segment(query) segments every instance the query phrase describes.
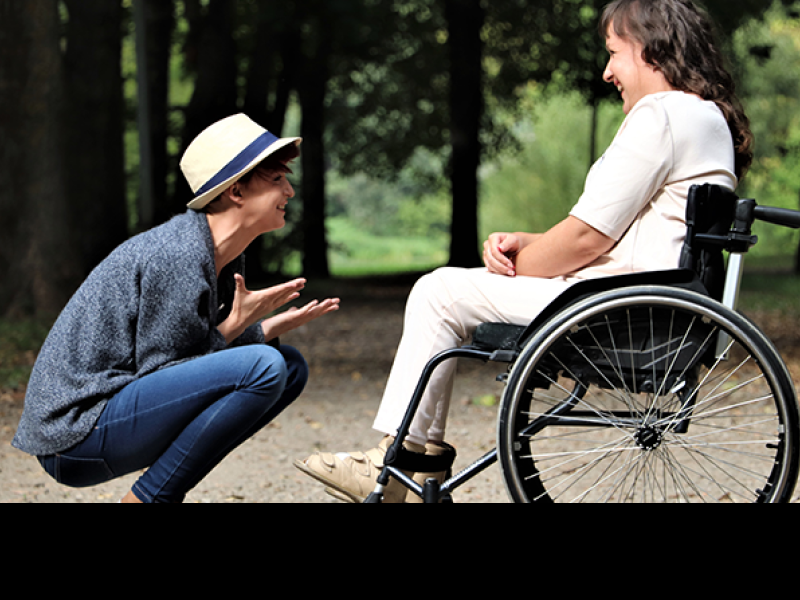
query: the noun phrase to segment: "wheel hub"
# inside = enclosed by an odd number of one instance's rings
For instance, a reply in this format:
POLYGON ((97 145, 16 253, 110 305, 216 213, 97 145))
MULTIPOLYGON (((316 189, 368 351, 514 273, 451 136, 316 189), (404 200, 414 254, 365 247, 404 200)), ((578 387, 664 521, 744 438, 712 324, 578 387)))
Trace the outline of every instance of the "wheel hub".
POLYGON ((647 452, 654 450, 660 446, 663 440, 663 435, 657 428, 650 426, 645 426, 638 430, 634 438, 641 449, 647 452))

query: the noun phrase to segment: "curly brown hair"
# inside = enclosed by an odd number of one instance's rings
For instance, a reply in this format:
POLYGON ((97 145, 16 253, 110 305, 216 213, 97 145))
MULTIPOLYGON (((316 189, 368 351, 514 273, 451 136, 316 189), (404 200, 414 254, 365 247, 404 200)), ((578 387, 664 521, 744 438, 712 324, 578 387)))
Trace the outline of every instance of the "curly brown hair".
POLYGON ((726 68, 717 43, 713 24, 709 16, 690 0, 616 0, 605 8, 600 24, 600 34, 605 38, 612 25, 617 36, 633 40, 643 45, 643 60, 662 71, 669 84, 677 90, 697 95, 708 101, 712 101, 719 107, 726 119, 734 140, 736 176, 741 179, 752 164, 754 139, 750 127, 750 122, 735 92, 734 80, 726 68))

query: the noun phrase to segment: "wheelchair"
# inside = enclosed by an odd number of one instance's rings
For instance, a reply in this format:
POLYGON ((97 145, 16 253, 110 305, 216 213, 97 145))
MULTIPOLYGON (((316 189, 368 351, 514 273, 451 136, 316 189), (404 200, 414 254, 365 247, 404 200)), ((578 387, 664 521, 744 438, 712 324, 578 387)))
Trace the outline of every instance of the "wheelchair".
POLYGON ((527 327, 502 324, 481 324, 469 346, 447 350, 430 361, 423 373, 395 441, 387 453, 378 484, 366 503, 381 503, 385 487, 393 477, 427 503, 451 503, 453 491, 499 461, 510 499, 520 503, 588 502, 660 503, 717 502, 779 503, 791 501, 800 469, 800 422, 795 386, 785 364, 770 340, 750 320, 736 312, 745 254, 758 242, 751 229, 756 219, 800 230, 800 212, 759 206, 719 186, 692 186, 687 202, 687 233, 678 270, 635 274, 578 283, 555 301, 527 327), (497 426, 497 448, 442 484, 431 478, 422 486, 402 472, 408 456, 402 447, 433 371, 446 360, 467 358, 509 365, 498 379, 504 386, 497 426), (730 253, 726 270, 723 251, 730 253))

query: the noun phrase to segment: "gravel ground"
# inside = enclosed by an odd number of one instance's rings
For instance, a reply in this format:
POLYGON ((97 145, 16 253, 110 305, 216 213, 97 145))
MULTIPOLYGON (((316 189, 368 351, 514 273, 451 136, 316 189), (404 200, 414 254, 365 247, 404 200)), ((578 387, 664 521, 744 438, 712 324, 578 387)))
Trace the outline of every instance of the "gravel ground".
MULTIPOLYGON (((293 468, 293 462, 318 450, 338 452, 373 448, 381 438, 371 428, 402 328, 403 307, 411 283, 399 281, 393 285, 362 285, 356 290, 342 284, 308 292, 305 296, 342 295, 343 310, 286 337, 283 341, 303 351, 311 367, 311 379, 305 394, 276 421, 238 449, 187 497, 187 503, 318 503, 337 502, 324 493, 322 486, 293 468)), ((9 446, 22 410, 22 392, 0 392, 0 503, 114 503, 124 496, 138 477, 137 473, 95 488, 76 490, 60 486, 44 473, 37 462, 9 446)), ((457 471, 469 465, 495 446, 496 408, 475 400, 502 393, 501 386, 493 380, 503 366, 461 361, 449 426, 448 441, 458 449, 457 471)), ((494 466, 455 492, 456 503, 499 503, 508 501, 499 466, 494 466)))
MULTIPOLYGON (((324 493, 321 486, 295 469, 291 464, 317 450, 334 451, 369 449, 381 439, 371 428, 384 380, 365 376, 360 379, 343 376, 312 382, 305 395, 275 422, 237 450, 188 496, 187 503, 213 503, 234 502, 257 503, 306 503, 335 502, 324 493)), ((60 486, 44 473, 37 461, 15 450, 9 445, 21 411, 21 402, 5 397, 0 408, 0 503, 74 503, 115 502, 125 495, 139 475, 133 475, 91 489, 75 490, 60 486)), ((459 465, 465 466, 494 447, 494 429, 495 409, 474 406, 465 401, 453 408, 452 439, 459 449, 459 465)), ((506 502, 506 496, 498 466, 460 490, 457 500, 477 502, 506 502)))
MULTIPOLYGON (((311 379, 304 395, 277 420, 237 450, 187 497, 187 503, 314 503, 337 502, 324 493, 323 487, 295 469, 292 463, 318 450, 339 452, 369 449, 377 445, 381 436, 371 429, 402 328, 403 309, 410 285, 402 282, 395 286, 377 285, 353 291, 348 288, 320 290, 319 295, 342 295, 343 307, 340 312, 285 337, 282 342, 294 345, 304 353, 311 367, 311 379)), ((134 474, 95 488, 76 490, 60 486, 44 473, 36 460, 15 450, 10 446, 22 409, 23 393, 0 392, 0 503, 114 503, 127 493, 139 475, 134 474)), ((470 399, 502 391, 494 379, 503 367, 463 364, 452 411, 450 441, 460 450, 456 470, 465 467, 494 447, 496 407, 475 406, 470 399)), ((464 502, 506 502, 508 498, 497 466, 459 490, 456 500, 464 502)), ((304 297, 316 297, 313 290, 304 297)))

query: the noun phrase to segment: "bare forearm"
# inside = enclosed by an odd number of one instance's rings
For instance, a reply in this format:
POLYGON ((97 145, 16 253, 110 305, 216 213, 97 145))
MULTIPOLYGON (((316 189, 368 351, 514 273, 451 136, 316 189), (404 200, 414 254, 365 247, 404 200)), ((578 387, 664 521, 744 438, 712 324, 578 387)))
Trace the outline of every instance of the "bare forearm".
POLYGON ((526 248, 535 243, 544 235, 542 234, 535 234, 522 232, 518 232, 513 235, 518 236, 520 243, 520 252, 524 251, 526 248))
POLYGON ((546 233, 539 236, 528 234, 522 248, 516 257, 516 274, 522 276, 549 278, 563 276, 587 266, 612 248, 616 242, 577 219, 570 217, 546 233))

